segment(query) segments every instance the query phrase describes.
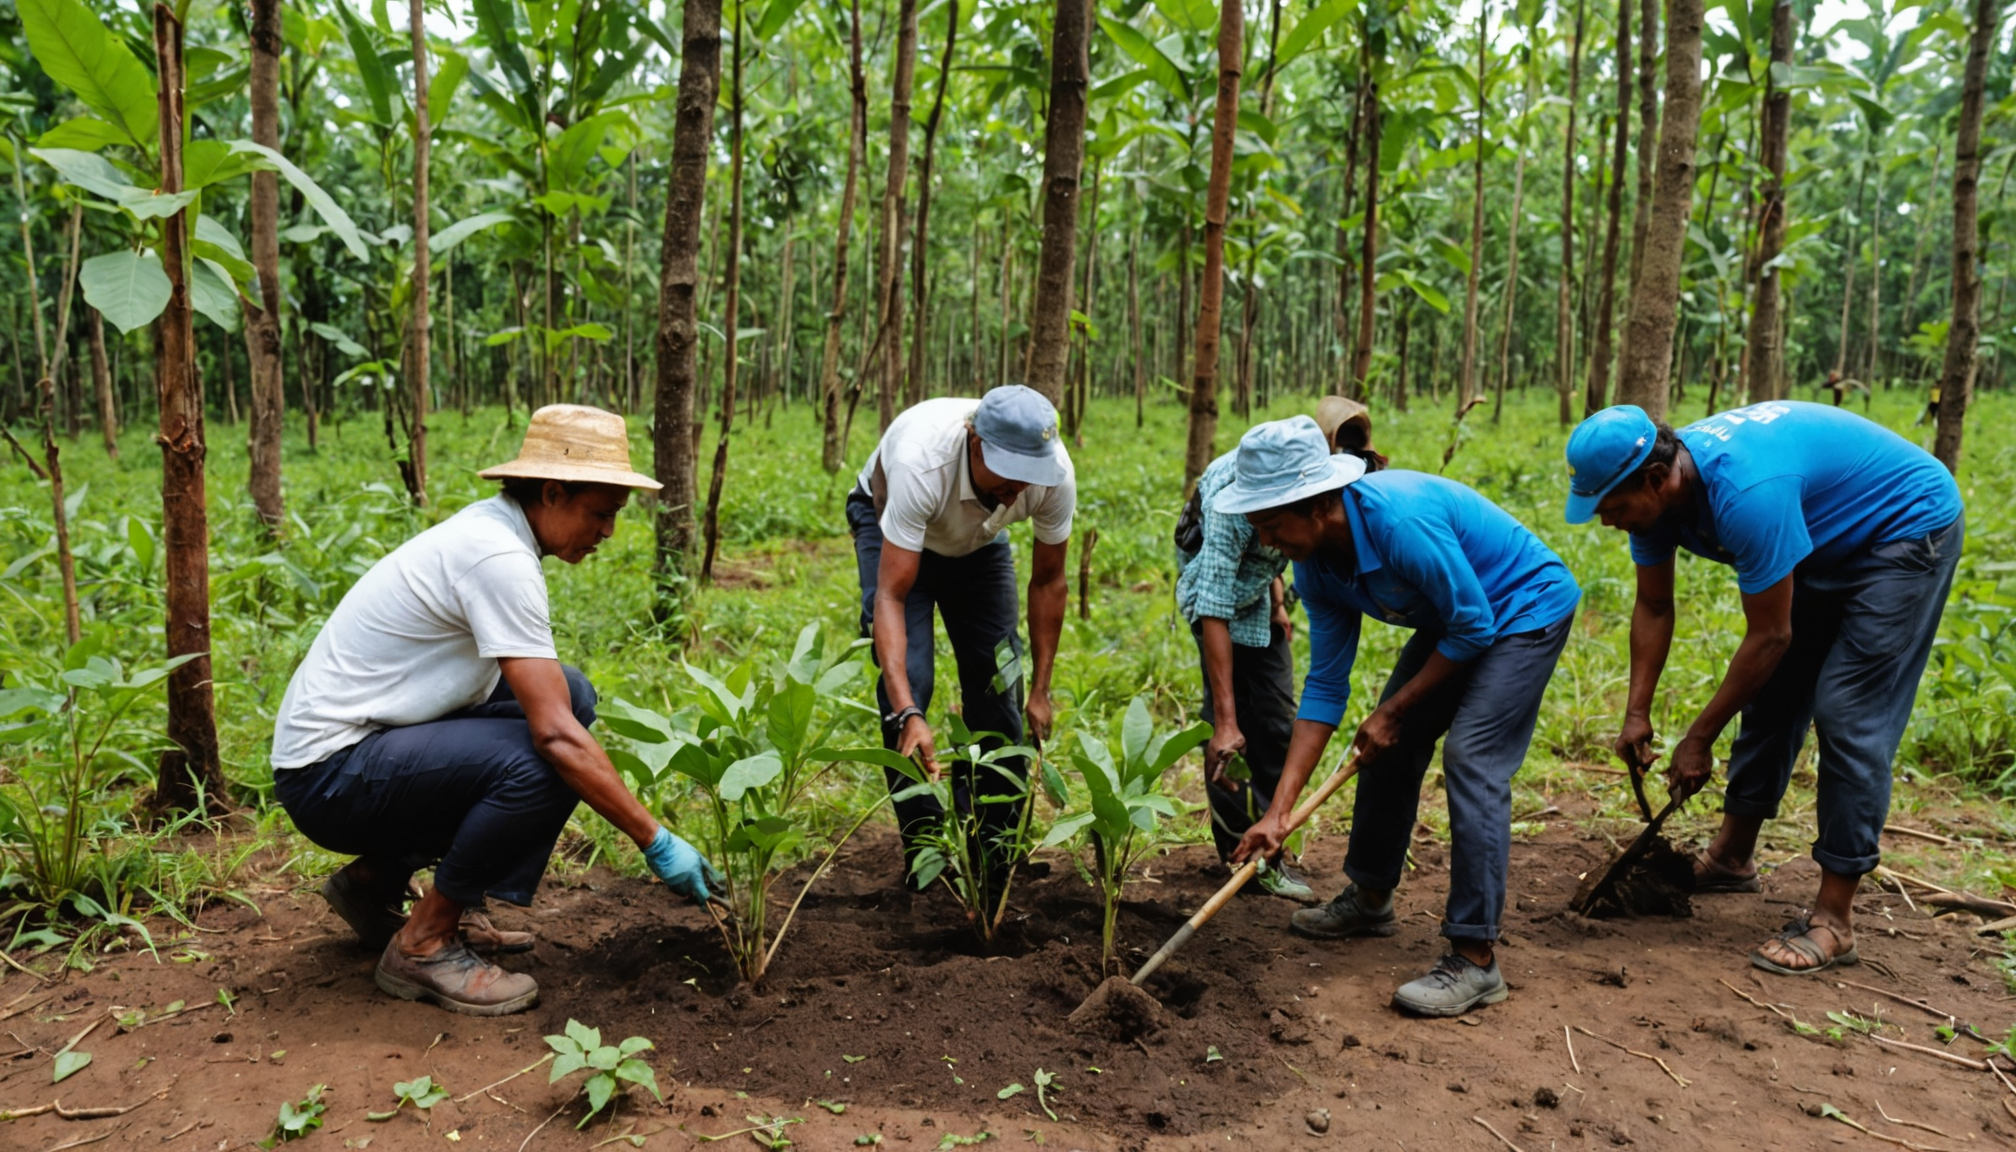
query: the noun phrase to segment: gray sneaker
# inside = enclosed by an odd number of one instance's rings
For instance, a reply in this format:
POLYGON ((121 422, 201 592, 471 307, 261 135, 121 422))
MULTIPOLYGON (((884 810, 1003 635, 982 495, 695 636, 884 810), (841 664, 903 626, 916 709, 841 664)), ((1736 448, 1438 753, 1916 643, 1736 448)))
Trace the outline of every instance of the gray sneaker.
POLYGON ((1400 987, 1395 993, 1392 1001, 1395 1007, 1416 1015, 1442 1017, 1458 1016, 1477 1006, 1501 1003, 1510 995, 1495 959, 1489 967, 1481 967, 1459 954, 1453 952, 1444 956, 1429 973, 1400 987))
POLYGON ((1256 873, 1254 882, 1241 892, 1260 892, 1306 905, 1318 904, 1318 897, 1309 882, 1284 859, 1256 873))
POLYGON ((1390 896, 1384 907, 1372 907, 1362 899, 1355 884, 1351 885, 1326 904, 1296 911, 1291 917, 1290 930, 1299 935, 1321 939, 1336 939, 1371 936, 1392 936, 1397 930, 1397 921, 1390 896))

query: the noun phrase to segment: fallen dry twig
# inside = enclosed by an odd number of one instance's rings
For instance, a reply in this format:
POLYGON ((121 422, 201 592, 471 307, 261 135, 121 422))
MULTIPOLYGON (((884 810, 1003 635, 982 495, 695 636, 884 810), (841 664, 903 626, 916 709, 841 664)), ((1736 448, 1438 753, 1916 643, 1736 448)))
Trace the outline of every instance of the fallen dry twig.
POLYGON ((1790 1020, 1795 1019, 1790 1013, 1773 1005, 1758 1000, 1753 996, 1737 988, 1726 980, 1718 978, 1718 981, 1738 996, 1758 1007, 1766 1009, 1785 1019, 1790 1020))
POLYGON ((1660 1058, 1655 1055, 1635 1050, 1621 1043, 1577 1025, 1575 1030, 1609 1044, 1634 1056, 1650 1060, 1655 1063, 1682 1088, 1688 1087, 1690 1082, 1675 1072, 1660 1058))
POLYGON ((1897 1002, 1911 1006, 1943 1019, 1950 1025, 1958 1019, 1953 1014, 1936 1009, 1926 1002, 1909 998, 1897 993, 1852 981, 1836 979, 1837 986, 1850 987, 1884 996, 1897 1002))
POLYGON ((1942 1050, 1890 1039, 1870 1034, 1868 1039, 1883 1045, 1923 1053, 1977 1071, 1987 1070, 1992 1066, 1984 1061, 1979 1061, 1942 1050))
POLYGON ((1952 1152, 1952 1150, 1923 1145, 1897 1137, 1874 1131, 1859 1123, 1831 1104, 1822 1104, 1818 1116, 1834 1119, 1877 1139, 1904 1147, 1915 1152, 1952 1152))
POLYGON ((519 1147, 518 1152, 524 1152, 524 1149, 536 1135, 564 1110, 573 1099, 572 1095, 567 1100, 529 1133, 524 1139, 519 1147))
POLYGON ((1939 834, 1908 827, 1893 825, 1885 825, 1883 832, 1917 838, 1948 846, 1957 846, 1961 842, 1939 834))
POLYGON ((1922 1129, 1944 1137, 1951 1138, 1949 1134, 1934 1126, 1920 1122, 1890 1116, 1880 1103, 1880 1100, 1874 1101, 1879 1113, 1885 1121, 1894 1124, 1922 1129))
POLYGON ((1513 1152, 1524 1152, 1518 1146, 1497 1130, 1480 1116, 1473 1115, 1473 1121, 1483 1127, 1513 1152))
POLYGON ((53 1146, 48 1152, 58 1152, 99 1142, 105 1140, 129 1127, 131 1122, 117 1126, 105 1132, 53 1146))
POLYGON ((1580 1076, 1581 1071, 1577 1057, 1572 1044, 1572 1035, 1569 1028, 1564 1025, 1564 1037, 1573 1070, 1580 1076))
POLYGON ((0 950, 0 960, 4 960, 10 966, 43 984, 50 984, 56 981, 24 966, 15 960, 4 950, 0 950))
POLYGON ((455 1103, 460 1104, 478 1095, 486 1093, 540 1067, 553 1059, 555 1054, 549 1053, 538 1061, 494 1083, 478 1089, 455 1099, 455 1103))

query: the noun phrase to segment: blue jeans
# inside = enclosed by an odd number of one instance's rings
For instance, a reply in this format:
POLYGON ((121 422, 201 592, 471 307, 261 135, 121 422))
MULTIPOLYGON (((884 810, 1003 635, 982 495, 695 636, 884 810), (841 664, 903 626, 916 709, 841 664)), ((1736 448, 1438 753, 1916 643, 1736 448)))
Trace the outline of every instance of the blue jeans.
MULTIPOLYGON (((1279 782, 1292 732, 1297 706, 1293 681, 1293 656, 1286 632, 1277 625, 1271 628, 1271 644, 1263 649, 1232 643, 1231 679, 1235 717, 1247 743, 1242 755, 1252 777, 1234 793, 1206 780, 1214 841, 1222 860, 1228 858, 1246 832, 1268 808, 1279 782)), ((1202 721, 1216 724, 1216 702, 1207 669, 1203 675, 1202 721)), ((1199 645, 1201 666, 1202 646, 1201 624, 1191 626, 1199 645)))
MULTIPOLYGON (((1019 658, 1023 650, 1017 632, 1019 608, 1012 551, 1005 532, 966 557, 949 557, 924 550, 916 579, 905 601, 906 673, 916 707, 929 711, 933 696, 935 663, 934 608, 943 621, 957 665, 964 722, 971 731, 999 733, 1009 745, 1022 743, 1024 676, 1019 673, 1005 692, 995 690, 997 648, 1005 642, 1019 658)), ((846 514, 855 545, 862 598, 861 633, 871 637, 883 539, 871 498, 857 491, 846 501, 846 514)), ((1019 806, 990 800, 1020 792, 991 769, 978 773, 964 763, 952 767, 955 798, 962 806, 978 803, 982 830, 997 835, 1017 822, 1019 806)), ((907 858, 914 855, 916 834, 942 820, 942 807, 930 796, 915 796, 894 805, 907 858)), ((884 769, 892 795, 910 786, 909 781, 893 770, 884 769)), ((884 717, 893 711, 884 682, 877 681, 877 702, 884 717)), ((1018 757, 1001 765, 1026 782, 1027 763, 1018 757)), ((883 725, 884 748, 897 748, 901 730, 883 725)), ((1001 738, 990 738, 981 745, 990 750, 1004 745, 1001 738)))
POLYGON ((1892 769, 1948 596, 1964 538, 1964 516, 1931 535, 1877 545, 1823 572, 1794 575, 1791 643, 1764 688, 1744 710, 1729 762, 1724 812, 1738 817, 1775 818, 1809 727, 1817 732, 1817 837, 1811 855, 1826 871, 1859 878, 1880 862, 1880 836, 1890 801, 1892 769))
MULTIPOLYGON (((360 856, 386 891, 402 890, 413 871, 438 861, 433 882, 442 895, 463 907, 482 905, 486 893, 513 904, 530 904, 559 835, 580 799, 535 748, 524 711, 502 680, 487 702, 433 721, 381 730, 313 765, 275 772, 275 793, 301 833, 328 851, 360 856)), ((586 728, 595 722, 596 693, 583 673, 568 665, 564 669, 574 715, 586 728)))
MULTIPOLYGON (((1399 743, 1360 768, 1345 874, 1358 885, 1378 891, 1398 888, 1417 817, 1421 786, 1439 740, 1443 742, 1443 764, 1451 840, 1449 889, 1441 934, 1454 941, 1496 941, 1505 900, 1510 846, 1511 780, 1523 763, 1546 687, 1566 643, 1574 612, 1545 628, 1502 637, 1421 700, 1403 717, 1399 743)), ((1419 631, 1403 649, 1381 698, 1392 696, 1426 664, 1441 636, 1419 631)))

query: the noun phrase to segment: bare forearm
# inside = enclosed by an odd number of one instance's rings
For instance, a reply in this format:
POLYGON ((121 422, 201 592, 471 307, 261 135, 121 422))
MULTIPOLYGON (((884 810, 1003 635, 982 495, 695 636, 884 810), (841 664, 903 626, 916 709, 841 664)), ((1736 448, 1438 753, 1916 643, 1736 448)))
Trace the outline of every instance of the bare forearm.
POLYGON ((1735 715, 1753 699, 1769 680, 1789 645, 1790 637, 1771 633, 1760 634, 1754 631, 1745 635, 1730 663, 1729 669, 1714 695, 1687 731, 1687 738, 1714 741, 1735 715))
POLYGON ((600 746, 586 731, 577 727, 574 731, 545 735, 537 740, 538 751, 554 768, 568 786, 593 810, 642 847, 649 845, 658 830, 658 822, 627 788, 600 746))
POLYGON ((1206 678, 1212 697, 1214 720, 1216 726, 1236 728, 1238 723, 1232 674, 1233 662, 1233 645, 1226 620, 1203 616, 1200 621, 1202 650, 1206 678))
POLYGON ((907 628, 902 601, 878 590, 873 613, 873 648, 882 673, 884 687, 893 710, 897 711, 914 706, 915 701, 907 673, 907 628))
POLYGON ((1292 811, 1321 758, 1336 727, 1314 721, 1297 719, 1294 724, 1280 780, 1274 792, 1267 815, 1284 820, 1292 811))
POLYGON ((1050 689, 1055 658, 1059 647, 1062 625, 1067 603, 1067 583, 1060 571, 1056 578, 1042 582, 1032 579, 1028 589, 1028 609, 1033 668, 1031 672, 1030 691, 1047 695, 1050 689))
POLYGON ((1630 672, 1626 714, 1648 719, 1659 679, 1669 655, 1675 624, 1674 607, 1671 600, 1660 601, 1639 598, 1634 607, 1630 636, 1630 672))
POLYGON ((1465 665, 1437 651, 1432 653, 1421 669, 1406 684, 1380 705, 1396 715, 1403 715, 1424 697, 1465 665))

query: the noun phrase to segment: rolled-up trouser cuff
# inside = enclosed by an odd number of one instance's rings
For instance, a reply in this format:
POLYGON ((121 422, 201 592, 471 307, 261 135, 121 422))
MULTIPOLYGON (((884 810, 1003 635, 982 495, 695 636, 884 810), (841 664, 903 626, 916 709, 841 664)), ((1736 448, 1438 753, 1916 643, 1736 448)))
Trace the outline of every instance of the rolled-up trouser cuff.
POLYGON ((1725 796, 1723 810, 1726 815, 1746 818, 1776 819, 1779 813, 1779 804, 1775 801, 1761 801, 1725 796))
POLYGON ((1376 874, 1355 865, 1347 858, 1343 868, 1344 875, 1352 882, 1362 888, 1377 891, 1391 892, 1397 889, 1401 878, 1399 870, 1386 874, 1376 874))
POLYGON ((1816 845, 1810 855, 1825 870, 1835 874, 1859 878, 1873 871, 1880 863, 1880 853, 1857 856, 1844 856, 1829 852, 1816 845))
POLYGON ((1462 924, 1446 921, 1441 925, 1440 934, 1451 941, 1477 941, 1489 943, 1494 942, 1499 938, 1499 927, 1494 924, 1462 924))

